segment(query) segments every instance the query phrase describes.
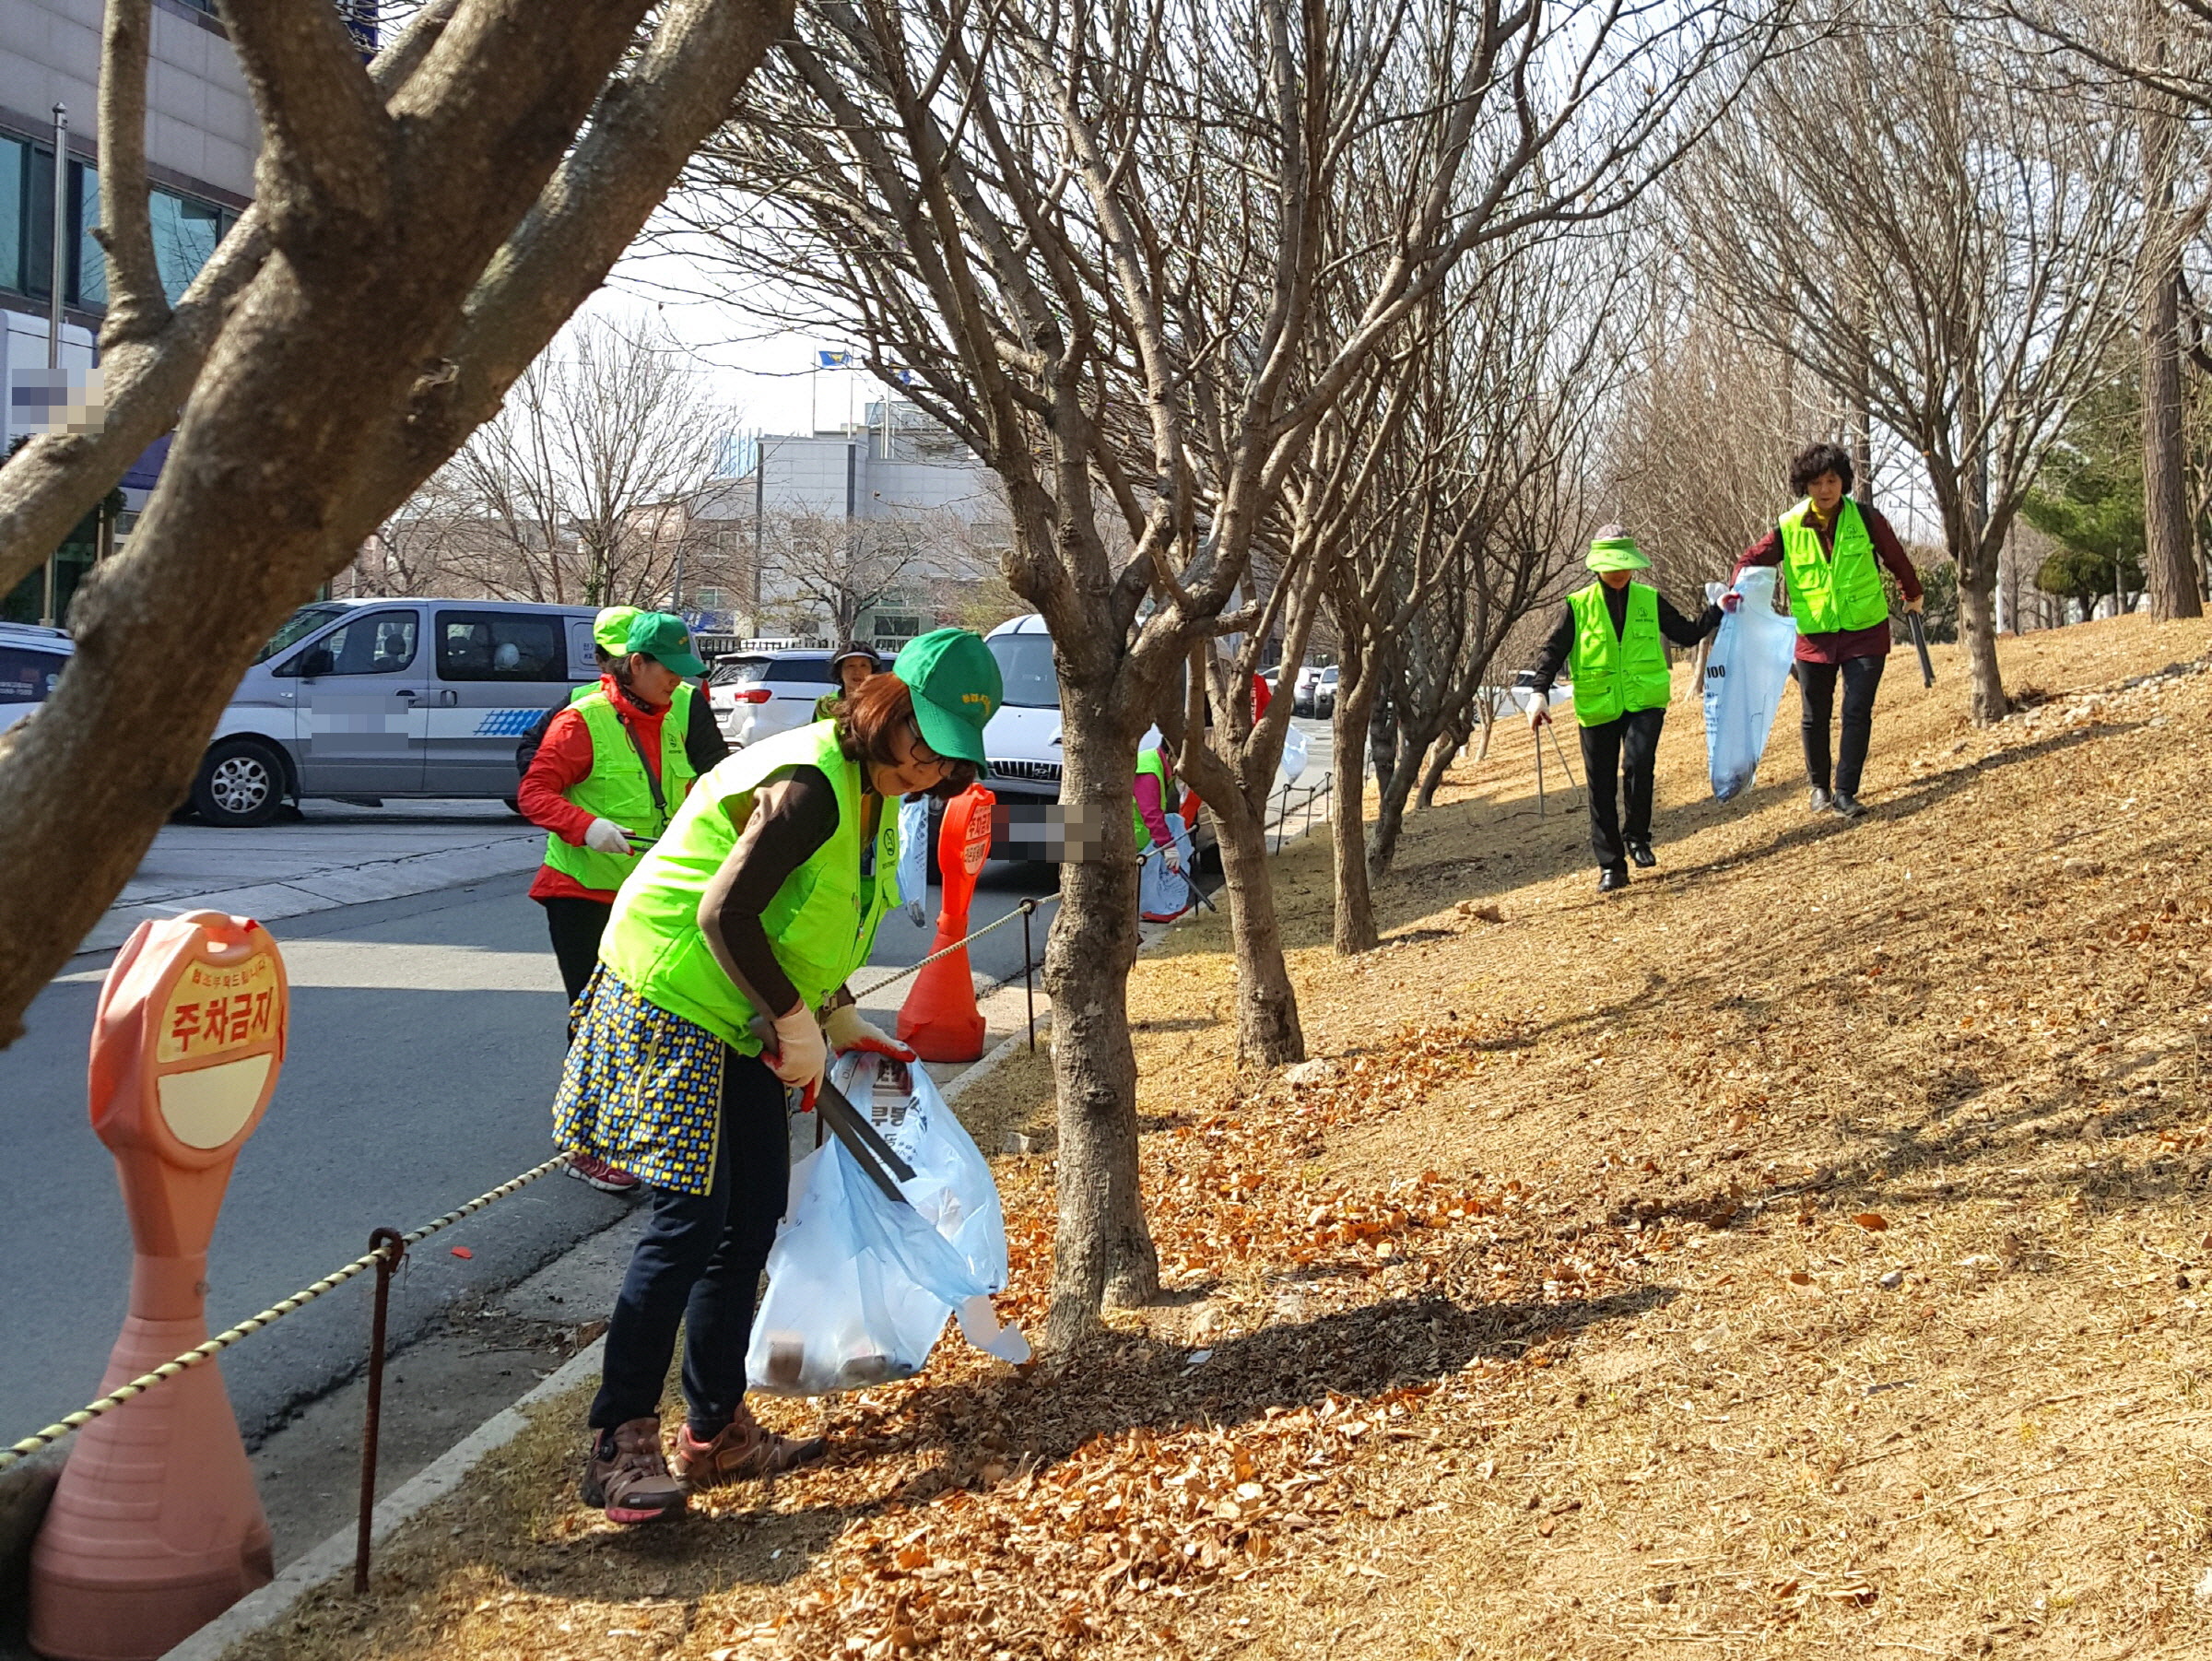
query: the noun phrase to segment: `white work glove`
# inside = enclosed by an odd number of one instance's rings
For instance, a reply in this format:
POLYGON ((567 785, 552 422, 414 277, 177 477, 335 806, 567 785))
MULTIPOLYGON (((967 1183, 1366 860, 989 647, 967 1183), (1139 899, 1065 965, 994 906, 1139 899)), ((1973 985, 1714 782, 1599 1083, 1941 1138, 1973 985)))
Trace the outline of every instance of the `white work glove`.
POLYGON ((911 922, 917 927, 925 927, 927 924, 927 909, 924 901, 919 898, 907 901, 904 909, 911 922))
POLYGON ((1533 700, 1528 713, 1528 724, 1533 732, 1550 722, 1547 697, 1539 696, 1533 700))
POLYGON ((1183 868, 1182 859, 1179 847, 1171 842, 1160 845, 1159 852, 1161 861, 1166 870, 1171 874, 1181 875, 1183 868))
POLYGON ((594 818, 585 832, 584 846, 598 853, 629 855, 631 852, 630 832, 604 818, 594 818))
POLYGON ((785 1085, 813 1090, 822 1076, 828 1060, 823 1031, 813 1012, 803 1002, 791 1012, 773 1020, 774 1054, 763 1054, 772 1071, 785 1085))
POLYGON ((1909 614, 1924 614, 1924 595, 1904 601, 1903 608, 1909 614))
POLYGON ((840 1056, 854 1051, 864 1051, 903 1062, 912 1062, 916 1059, 915 1051, 895 1040, 861 1016, 855 1005, 847 1004, 832 1007, 826 1019, 826 1034, 831 1053, 840 1056))

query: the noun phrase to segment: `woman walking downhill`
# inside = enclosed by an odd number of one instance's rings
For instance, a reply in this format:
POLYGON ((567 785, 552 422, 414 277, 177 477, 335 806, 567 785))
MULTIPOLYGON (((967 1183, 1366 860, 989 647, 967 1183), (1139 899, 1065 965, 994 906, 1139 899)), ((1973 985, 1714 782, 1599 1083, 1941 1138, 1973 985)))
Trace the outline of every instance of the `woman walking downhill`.
POLYGON ((912 1054, 859 1017, 844 982, 867 959, 881 913, 897 901, 898 815, 885 805, 921 791, 949 797, 975 781, 983 761, 982 729, 1002 701, 999 669, 978 635, 946 628, 909 642, 888 674, 874 677, 845 699, 838 716, 747 746, 698 781, 683 808, 618 895, 555 1104, 557 1141, 639 1174, 649 1186, 649 1218, 610 1319, 581 1491, 615 1523, 647 1523, 682 1512, 688 1490, 783 1471, 822 1454, 824 1443, 781 1438, 759 1426, 745 1406, 746 1358, 759 1280, 785 1204, 788 1174, 787 1086, 812 1090, 831 1055, 862 1048, 910 1061, 912 1054), (657 1412, 680 1325, 686 1420, 665 1450, 657 1412))
MULTIPOLYGON (((1850 499, 1854 469, 1846 452, 1823 442, 1806 447, 1790 464, 1790 487, 1805 498, 1736 562, 1735 576, 1750 566, 1780 566, 1789 606, 1799 630, 1794 666, 1800 694, 1809 809, 1855 820, 1866 811, 1857 798, 1870 740, 1872 713, 1890 643, 1888 609, 1877 560, 1897 578, 1907 612, 1922 612, 1925 601, 1918 574, 1884 515, 1850 499), (1831 726, 1838 679, 1843 687, 1840 740, 1831 755, 1831 726)), ((1731 611, 1741 602, 1733 587, 1722 602, 1731 611)))

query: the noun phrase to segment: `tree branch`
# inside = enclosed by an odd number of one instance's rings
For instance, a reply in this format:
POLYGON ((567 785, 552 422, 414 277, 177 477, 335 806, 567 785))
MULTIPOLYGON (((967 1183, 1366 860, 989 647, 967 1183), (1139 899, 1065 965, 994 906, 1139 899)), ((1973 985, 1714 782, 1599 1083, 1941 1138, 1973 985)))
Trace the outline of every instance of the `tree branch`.
POLYGON ((104 18, 98 112, 101 224, 91 232, 108 256, 107 311, 100 338, 103 349, 159 334, 172 315, 159 277, 152 237, 145 144, 152 0, 109 0, 104 18))
POLYGON ((337 253, 368 226, 383 221, 390 209, 394 125, 335 6, 288 0, 220 0, 221 10, 261 120, 263 147, 256 171, 257 196, 270 213, 274 239, 289 253, 300 251, 337 253))
MULTIPOLYGON (((269 247, 263 211, 255 206, 233 228, 159 332, 142 340, 124 340, 102 354, 107 418, 98 434, 37 437, 0 465, 0 593, 38 566, 89 508, 110 491, 147 446, 173 426, 235 299, 260 268, 269 247)), ((458 6, 459 0, 433 0, 376 60, 370 69, 381 94, 395 90, 417 70, 458 6)))

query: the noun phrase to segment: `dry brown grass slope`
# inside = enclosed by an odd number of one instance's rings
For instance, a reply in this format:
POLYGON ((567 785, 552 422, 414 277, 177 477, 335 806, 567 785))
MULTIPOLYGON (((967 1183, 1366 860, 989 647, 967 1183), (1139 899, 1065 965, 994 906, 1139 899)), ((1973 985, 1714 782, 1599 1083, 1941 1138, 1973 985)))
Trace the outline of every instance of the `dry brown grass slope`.
MULTIPOLYGON (((1535 817, 1528 739, 1516 728, 1414 820, 1382 901, 1392 941, 1354 963, 1329 954, 1327 848, 1287 852, 1280 884, 1314 1064, 1287 1076, 1233 1078, 1221 924, 1194 923, 1135 972, 1147 1181, 1174 1305, 1116 1314, 1109 1339, 1065 1368, 1018 1379, 948 1347, 924 1379, 827 1405, 777 1404, 782 1423, 829 1422, 843 1451, 824 1469, 717 1496, 668 1530, 618 1534, 573 1501, 581 1399, 389 1550, 368 1602, 328 1594, 243 1655, 272 1658, 1028 1655, 1321 1656, 2174 1655, 2212 1653, 2212 1605, 2194 1596, 2212 1560, 2212 1337, 2200 1308, 2212 1267, 2207 743, 2212 672, 2124 689, 2126 679, 2206 656, 2206 628, 2123 619, 2005 643, 2007 680, 2050 700, 1989 733, 1966 726, 1958 654, 1940 651, 1930 693, 1900 656, 1883 689, 1861 824, 1806 817, 1787 703, 1759 789, 1736 804, 1707 800, 1696 712, 1682 708, 1662 749, 1660 866, 1609 902, 1595 894, 1571 798, 1535 817)), ((982 1142, 1026 1129, 1049 1151, 1000 1162, 1018 1268, 1008 1311, 1039 1314, 1050 1238, 1049 1078, 1022 1064, 967 1101, 982 1142)))

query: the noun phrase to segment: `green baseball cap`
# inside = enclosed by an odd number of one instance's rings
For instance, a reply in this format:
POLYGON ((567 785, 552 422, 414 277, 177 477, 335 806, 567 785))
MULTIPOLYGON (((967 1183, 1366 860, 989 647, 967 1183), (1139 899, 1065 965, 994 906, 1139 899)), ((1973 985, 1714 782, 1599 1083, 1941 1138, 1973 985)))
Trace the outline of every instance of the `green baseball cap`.
POLYGON ((683 677, 698 677, 706 673, 706 665, 693 654, 690 632, 681 618, 668 612, 639 611, 631 622, 624 646, 625 653, 645 654, 683 677))
POLYGON ((979 635, 968 630, 947 627, 930 631, 909 642, 900 652, 890 670, 910 690, 922 737, 937 754, 968 760, 987 772, 982 730, 1003 702, 1003 681, 998 664, 979 635))
POLYGON ((1625 535, 1599 538, 1592 543, 1586 563, 1591 571, 1649 570, 1652 562, 1639 548, 1632 537, 1625 535))
POLYGON ((597 646, 611 655, 622 655, 629 650, 628 641, 632 623, 641 614, 637 607, 625 606, 605 607, 596 615, 593 626, 593 636, 597 646))

